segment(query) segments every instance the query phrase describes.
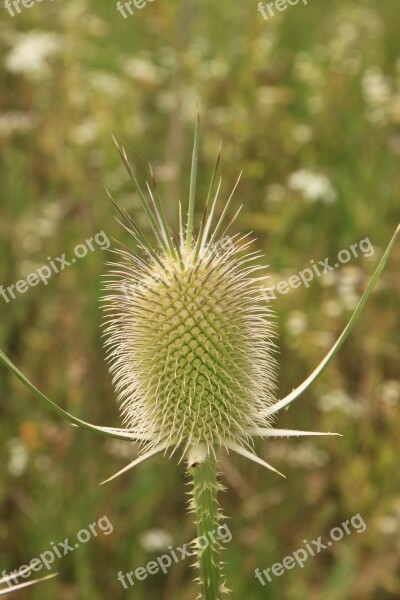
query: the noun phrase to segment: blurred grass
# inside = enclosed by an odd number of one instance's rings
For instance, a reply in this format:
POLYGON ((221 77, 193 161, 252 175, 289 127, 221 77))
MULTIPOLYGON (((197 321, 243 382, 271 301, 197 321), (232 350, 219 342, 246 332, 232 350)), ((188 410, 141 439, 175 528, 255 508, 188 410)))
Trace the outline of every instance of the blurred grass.
MULTIPOLYGON (((65 4, 43 1, 13 18, 1 7, 0 42, 0 176, 2 191, 0 230, 0 284, 11 285, 53 257, 72 253, 74 246, 102 230, 128 244, 132 243, 113 219, 113 210, 103 190, 104 184, 140 222, 142 216, 110 138, 112 132, 125 147, 143 181, 147 176, 149 159, 154 165, 169 216, 176 226, 177 201, 187 199, 192 132, 197 101, 203 118, 199 198, 204 198, 221 136, 223 140, 222 182, 227 197, 241 168, 245 169, 235 202, 245 204, 236 226, 240 231, 254 230, 276 282, 317 262, 368 236, 376 250, 371 258, 360 257, 329 276, 282 296, 274 303, 280 335, 280 396, 306 377, 347 322, 354 299, 360 295, 400 217, 398 193, 400 186, 400 62, 398 5, 394 0, 298 4, 265 23, 257 11, 257 3, 203 2, 156 1, 125 21, 111 2, 74 0, 65 4), (310 202, 288 186, 288 176, 302 168, 328 177, 338 196, 334 203, 310 202), (23 53, 16 73, 16 54, 30 33, 38 31, 54 34, 60 49, 40 61, 43 40, 23 53)), ((258 442, 257 450, 288 476, 285 482, 238 458, 225 456, 221 476, 228 489, 221 499, 234 538, 225 551, 227 582, 235 597, 311 600, 394 600, 400 597, 399 354, 399 247, 355 330, 326 375, 278 421, 281 427, 339 431, 345 437, 305 442, 301 440, 258 442), (365 519, 367 531, 349 537, 263 588, 254 577, 255 567, 266 568, 302 546, 303 539, 313 540, 358 512, 365 519)), ((114 526, 113 535, 95 538, 57 563, 60 577, 14 597, 76 599, 124 598, 173 600, 195 598, 192 571, 185 562, 175 567, 167 577, 156 575, 125 592, 117 580, 117 572, 135 570, 162 552, 146 550, 142 533, 158 528, 170 534, 173 546, 181 545, 193 536, 192 518, 186 515, 184 466, 158 458, 102 488, 97 484, 124 464, 137 451, 74 429, 50 414, 1 369, 0 567, 11 571, 28 561, 107 514, 114 526)), ((81 418, 105 425, 119 425, 119 416, 101 345, 99 298, 106 254, 99 250, 8 304, 1 297, 0 346, 46 395, 81 418)))

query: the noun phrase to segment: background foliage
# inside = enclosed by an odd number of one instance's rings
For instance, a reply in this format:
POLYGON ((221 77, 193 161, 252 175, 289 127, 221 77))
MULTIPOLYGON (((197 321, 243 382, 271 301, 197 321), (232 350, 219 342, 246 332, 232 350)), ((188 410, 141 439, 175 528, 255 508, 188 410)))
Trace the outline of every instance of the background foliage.
MULTIPOLYGON (((139 222, 143 217, 111 140, 111 132, 123 144, 144 181, 151 160, 171 219, 176 225, 177 201, 186 199, 196 101, 203 117, 199 199, 204 197, 221 136, 223 140, 223 187, 227 198, 241 168, 244 173, 235 201, 244 205, 236 230, 254 230, 274 282, 289 276, 368 236, 376 250, 372 258, 361 257, 309 285, 280 296, 275 303, 280 340, 280 397, 307 376, 342 329, 399 220, 400 156, 400 71, 399 14, 396 0, 298 4, 264 22, 255 2, 156 0, 124 21, 112 1, 71 0, 65 3, 42 1, 13 18, 1 7, 0 42, 0 148, 1 158, 0 283, 7 286, 59 255, 101 230, 132 244, 113 218, 114 211, 103 190, 105 184, 139 222), (306 170, 308 185, 294 190, 292 174, 306 170)), ((221 499, 234 538, 225 552, 227 580, 235 598, 310 600, 393 600, 400 597, 399 344, 399 252, 397 248, 352 337, 315 388, 279 418, 279 426, 342 432, 343 438, 259 442, 257 451, 288 476, 285 481, 235 456, 223 457, 222 480, 228 489, 221 499), (309 540, 320 536, 358 512, 368 525, 365 533, 347 536, 328 550, 262 588, 254 576, 254 569, 271 566, 309 540)), ((187 516, 184 466, 160 457, 102 488, 97 484, 136 455, 136 449, 74 429, 51 414, 1 368, 0 518, 0 568, 11 571, 106 514, 114 525, 114 534, 96 538, 58 563, 59 578, 21 593, 19 597, 63 600, 113 598, 184 600, 196 597, 188 562, 175 566, 167 577, 156 575, 125 592, 117 580, 118 571, 132 571, 162 553, 163 540, 176 546, 192 539, 192 516, 187 516)), ((0 346, 43 392, 76 416, 104 425, 119 425, 118 411, 102 351, 99 303, 105 254, 99 250, 8 304, 0 297, 0 346)))

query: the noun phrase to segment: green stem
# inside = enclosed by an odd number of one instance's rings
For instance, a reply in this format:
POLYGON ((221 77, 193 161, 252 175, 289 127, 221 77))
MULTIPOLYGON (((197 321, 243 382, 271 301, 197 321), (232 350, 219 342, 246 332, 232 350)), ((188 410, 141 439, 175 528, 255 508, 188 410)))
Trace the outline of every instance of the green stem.
POLYGON ((200 573, 200 582, 202 586, 203 600, 220 600, 222 591, 219 554, 221 546, 217 531, 221 517, 217 498, 218 492, 221 488, 217 479, 217 464, 214 456, 209 456, 205 461, 191 468, 190 472, 193 477, 193 498, 192 507, 196 515, 197 531, 197 539, 196 548, 200 573))

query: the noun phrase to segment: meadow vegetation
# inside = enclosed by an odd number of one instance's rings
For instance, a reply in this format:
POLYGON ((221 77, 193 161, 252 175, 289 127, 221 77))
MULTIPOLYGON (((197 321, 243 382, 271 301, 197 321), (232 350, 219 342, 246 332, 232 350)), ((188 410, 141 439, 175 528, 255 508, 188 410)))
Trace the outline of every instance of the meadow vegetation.
MULTIPOLYGON (((178 201, 187 202, 193 127, 197 104, 203 121, 198 185, 199 199, 205 201, 209 179, 222 137, 223 199, 228 197, 240 171, 244 171, 231 211, 244 204, 233 231, 253 231, 272 285, 368 237, 375 251, 273 300, 279 335, 279 397, 283 397, 312 371, 342 330, 400 219, 400 57, 398 5, 394 0, 307 2, 264 21, 253 2, 158 0, 126 20, 106 0, 37 3, 13 18, 1 8, 0 39, 0 178, 1 184, 0 285, 9 286, 58 256, 102 231, 130 246, 133 239, 117 224, 104 185, 144 228, 142 212, 111 139, 112 133, 125 148, 142 182, 148 179, 151 160, 170 223, 174 223, 178 201)), ((257 441, 256 452, 286 475, 286 481, 234 455, 223 456, 221 504, 228 515, 232 541, 224 552, 226 576, 233 598, 299 600, 394 600, 400 596, 400 498, 399 439, 400 415, 399 248, 397 248, 349 340, 315 387, 279 417, 279 428, 340 432, 343 437, 257 441), (271 565, 356 514, 362 515, 367 530, 344 539, 305 564, 262 587, 253 574, 256 568, 271 565)), ((16 594, 14 598, 74 600, 83 599, 192 600, 197 592, 188 560, 125 591, 116 576, 146 564, 170 544, 176 548, 195 536, 193 519, 186 511, 184 466, 160 456, 102 487, 97 484, 136 456, 137 448, 73 428, 50 413, 2 368, 0 372, 0 569, 12 570, 106 514, 115 529, 111 535, 95 538, 56 563, 60 577, 16 594)), ((42 286, 32 287, 7 304, 0 295, 0 346, 39 388, 73 415, 102 425, 121 426, 102 345, 99 302, 107 252, 92 252, 42 286)))

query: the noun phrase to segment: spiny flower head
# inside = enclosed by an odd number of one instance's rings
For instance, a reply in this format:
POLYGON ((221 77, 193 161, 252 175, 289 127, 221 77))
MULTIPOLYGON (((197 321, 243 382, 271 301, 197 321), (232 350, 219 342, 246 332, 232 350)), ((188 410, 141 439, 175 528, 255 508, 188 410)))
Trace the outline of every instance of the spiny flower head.
POLYGON ((261 287, 252 275, 258 267, 253 264, 258 254, 243 256, 243 244, 238 240, 226 237, 223 244, 207 245, 196 257, 196 248, 181 246, 178 257, 166 254, 153 257, 143 264, 124 250, 120 251, 125 267, 116 267, 108 287, 120 293, 108 297, 108 306, 113 315, 107 329, 111 367, 122 404, 122 411, 128 426, 155 443, 165 442, 185 449, 203 442, 210 449, 215 445, 222 446, 226 440, 244 442, 248 428, 255 425, 266 426, 269 422, 261 413, 273 400, 275 362, 271 356, 273 344, 269 310, 263 301, 261 287))
MULTIPOLYGON (((227 206, 213 228, 213 218, 221 185, 210 204, 211 189, 219 161, 218 156, 203 217, 196 239, 193 234, 194 193, 198 135, 197 130, 193 161, 191 201, 186 229, 180 212, 180 229, 178 240, 168 229, 160 200, 148 185, 151 200, 145 206, 158 241, 158 247, 154 251, 131 218, 122 211, 128 222, 126 226, 142 250, 142 257, 124 248, 115 250, 120 259, 110 271, 106 286, 111 293, 105 298, 108 317, 106 328, 108 358, 127 427, 151 447, 160 445, 181 447, 184 453, 203 443, 209 452, 216 446, 226 446, 227 441, 245 445, 252 426, 268 426, 271 420, 262 413, 273 402, 275 371, 273 333, 270 311, 263 297, 262 278, 255 275, 262 267, 256 263, 261 254, 247 250, 251 243, 247 237, 229 236, 226 228, 223 236, 217 237, 224 224, 227 206)), ((119 149, 124 162, 128 164, 124 151, 119 149)), ((140 198, 145 202, 144 194, 139 190, 140 198)))
POLYGON ((129 215, 112 200, 126 223, 119 222, 133 237, 140 251, 136 253, 124 246, 114 250, 119 262, 112 262, 106 283, 105 309, 107 316, 105 324, 105 345, 127 432, 133 439, 145 445, 144 454, 130 467, 160 451, 172 448, 173 453, 178 447, 191 465, 203 461, 219 447, 231 449, 275 470, 251 452, 251 436, 298 435, 306 432, 273 430, 270 421, 286 400, 275 402, 275 349, 271 310, 266 304, 261 281, 266 277, 258 277, 260 253, 248 250, 251 243, 248 236, 230 235, 229 229, 238 212, 229 224, 225 222, 228 208, 237 184, 225 205, 218 220, 214 218, 221 185, 221 179, 211 202, 211 196, 220 156, 216 162, 202 219, 196 235, 193 233, 199 139, 197 121, 193 154, 187 223, 183 224, 182 208, 179 206, 179 233, 176 237, 168 226, 153 175, 153 191, 147 183, 147 200, 129 164, 125 151, 116 143, 120 154, 134 184, 156 240, 154 246, 129 215))

